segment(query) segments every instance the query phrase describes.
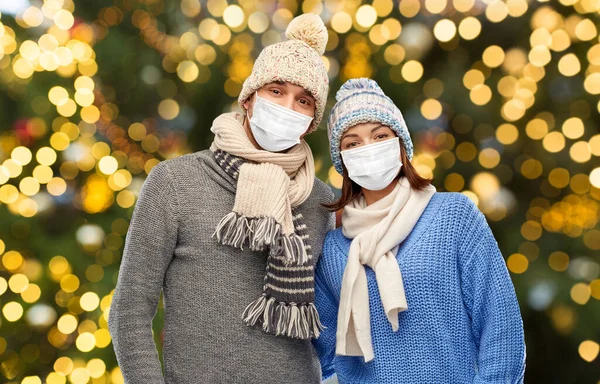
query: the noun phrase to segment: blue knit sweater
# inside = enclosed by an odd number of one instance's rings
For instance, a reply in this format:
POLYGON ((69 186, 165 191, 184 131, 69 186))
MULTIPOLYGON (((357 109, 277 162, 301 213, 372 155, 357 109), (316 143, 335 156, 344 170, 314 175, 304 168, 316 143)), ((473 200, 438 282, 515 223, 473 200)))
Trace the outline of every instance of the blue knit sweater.
POLYGON ((368 279, 372 339, 375 359, 366 364, 363 357, 335 356, 336 325, 341 284, 351 240, 345 237, 340 228, 328 233, 316 272, 316 305, 322 322, 327 328, 314 343, 320 358, 324 380, 336 373, 340 383, 433 383, 438 384, 461 383, 523 383, 525 367, 525 349, 522 320, 513 285, 496 241, 482 213, 466 196, 458 193, 435 193, 413 230, 399 247, 397 258, 402 272, 409 309, 399 314, 399 331, 393 332, 383 310, 373 270, 365 266, 368 279))

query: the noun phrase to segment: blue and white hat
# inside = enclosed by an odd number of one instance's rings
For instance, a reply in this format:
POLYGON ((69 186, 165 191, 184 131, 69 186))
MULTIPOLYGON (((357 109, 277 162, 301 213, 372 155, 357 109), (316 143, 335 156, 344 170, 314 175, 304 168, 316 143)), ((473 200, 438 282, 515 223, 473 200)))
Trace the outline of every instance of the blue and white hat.
POLYGON ((358 78, 347 80, 336 94, 336 103, 333 108, 327 123, 331 157, 334 166, 338 173, 343 174, 342 162, 340 154, 340 141, 343 133, 353 126, 363 123, 381 123, 391 128, 399 137, 410 160, 413 155, 413 144, 402 114, 392 100, 386 95, 375 81, 367 78, 358 78))

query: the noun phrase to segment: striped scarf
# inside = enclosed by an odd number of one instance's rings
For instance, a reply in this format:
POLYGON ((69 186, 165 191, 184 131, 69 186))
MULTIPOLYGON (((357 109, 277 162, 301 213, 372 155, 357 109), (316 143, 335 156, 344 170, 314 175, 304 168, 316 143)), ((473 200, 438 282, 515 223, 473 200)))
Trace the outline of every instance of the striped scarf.
MULTIPOLYGON (((263 330, 268 333, 302 339, 317 338, 323 329, 314 302, 314 275, 315 261, 308 243, 309 235, 302 216, 297 207, 305 197, 283 205, 284 212, 279 209, 282 205, 276 202, 284 199, 280 195, 284 193, 287 199, 290 179, 287 175, 283 180, 278 180, 277 176, 286 175, 280 167, 270 163, 263 163, 232 154, 233 151, 242 154, 227 136, 233 133, 247 138, 238 115, 224 114, 216 119, 211 130, 216 134, 215 141, 211 147, 214 158, 221 168, 237 182, 236 199, 232 212, 226 215, 218 225, 213 235, 220 243, 242 249, 246 246, 255 251, 268 250, 268 254, 262 294, 245 308, 241 318, 249 326, 261 325, 263 330), (275 195, 266 199, 264 195, 275 195), (232 148, 227 152, 222 148, 232 148)), ((259 150, 253 148, 243 149, 250 152, 259 150)), ((246 147, 246 142, 242 139, 242 147, 246 147)), ((304 161, 313 161, 311 157, 304 161)))

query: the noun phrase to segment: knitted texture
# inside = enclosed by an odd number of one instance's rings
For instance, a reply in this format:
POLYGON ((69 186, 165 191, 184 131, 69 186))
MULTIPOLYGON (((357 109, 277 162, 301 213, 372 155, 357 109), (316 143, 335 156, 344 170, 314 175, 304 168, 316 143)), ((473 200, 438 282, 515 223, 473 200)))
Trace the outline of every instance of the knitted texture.
POLYGON ((375 359, 365 364, 363 357, 335 356, 336 322, 342 276, 351 242, 338 228, 327 235, 316 273, 316 304, 323 323, 327 328, 314 343, 320 357, 324 378, 336 373, 340 383, 414 383, 425 384, 478 383, 523 383, 525 367, 525 347, 522 321, 516 295, 502 255, 483 214, 466 196, 458 193, 436 193, 409 236, 400 245, 396 258, 402 271, 409 309, 399 313, 399 331, 393 332, 384 312, 373 270, 367 268, 371 322, 375 359))
POLYGON ((329 87, 329 77, 324 63, 321 57, 324 53, 328 37, 328 32, 320 17, 315 14, 309 13, 298 16, 291 21, 286 31, 287 41, 273 44, 266 47, 262 50, 255 62, 250 76, 244 82, 238 100, 239 106, 245 111, 244 104, 253 93, 265 85, 277 81, 285 81, 300 86, 309 91, 315 100, 315 115, 310 128, 311 132, 317 129, 324 113, 329 87))
POLYGON ((308 198, 312 190, 315 174, 313 157, 309 145, 304 141, 283 153, 277 153, 256 149, 251 143, 242 126, 243 116, 236 112, 222 114, 215 119, 211 128, 216 137, 211 146, 212 151, 221 150, 245 160, 235 172, 238 186, 235 202, 231 212, 227 214, 219 224, 215 233, 219 242, 224 244, 242 248, 249 244, 253 250, 261 250, 267 246, 276 256, 281 248, 285 257, 291 262, 306 263, 306 254, 300 238, 294 231, 291 208, 296 207, 308 198))
POLYGON ((342 219, 342 233, 353 241, 349 250, 343 278, 339 304, 336 352, 341 355, 364 356, 366 362, 374 359, 371 339, 368 298, 368 287, 365 268, 369 267, 374 271, 383 307, 393 331, 398 331, 398 312, 406 310, 408 306, 405 296, 401 271, 392 251, 409 235, 436 190, 434 186, 430 185, 420 191, 414 190, 406 177, 402 177, 388 195, 368 206, 364 196, 360 196, 349 203, 344 209, 342 219))
MULTIPOLYGON (((243 383, 320 383, 319 363, 310 341, 270 335, 256 327, 247 327, 240 317, 247 305, 262 293, 268 252, 222 246, 211 235, 222 217, 231 211, 235 199, 236 181, 215 162, 212 152, 205 150, 162 162, 152 169, 142 187, 131 220, 109 314, 108 325, 118 363, 126 384, 243 383), (164 306, 164 337, 163 342, 164 378, 152 331, 152 320, 156 313, 162 289, 164 306)), ((297 209, 310 225, 307 229, 308 241, 313 255, 319 257, 325 233, 334 226, 334 217, 320 205, 333 201, 333 192, 323 183, 315 179, 312 194, 297 209)))
MULTIPOLYGON (((271 247, 267 261, 264 281, 263 292, 260 296, 246 307, 242 317, 248 326, 262 325, 262 329, 266 332, 284 336, 305 339, 318 337, 323 328, 314 304, 314 272, 315 260, 308 242, 310 237, 302 215, 294 208, 290 211, 293 231, 297 236, 305 258, 297 263, 292 263, 284 256, 282 239, 273 239, 280 242, 277 247, 271 247)), ((246 163, 243 159, 217 149, 214 153, 215 159, 222 169, 238 181, 238 187, 236 195, 236 201, 244 191, 240 190, 241 186, 239 179, 244 173, 241 169, 246 163)), ((270 226, 260 226, 260 220, 249 220, 240 220, 245 223, 241 228, 255 235, 265 231, 270 226)), ((277 187, 277 179, 271 179, 272 187, 262 185, 262 193, 268 195, 268 190, 277 187)), ((288 179, 284 172, 285 178, 279 182, 287 188, 288 179)), ((253 188, 252 183, 245 188, 253 188)), ((273 164, 258 164, 260 166, 273 164)))
POLYGON ((332 109, 327 125, 330 145, 330 152, 333 164, 338 173, 342 174, 343 170, 340 152, 340 143, 342 135, 350 128, 360 123, 380 123, 386 125, 396 133, 404 147, 408 158, 412 160, 413 152, 413 144, 407 127, 402 114, 398 108, 390 98, 386 96, 377 83, 373 80, 365 78, 347 80, 336 94, 336 103, 332 109))

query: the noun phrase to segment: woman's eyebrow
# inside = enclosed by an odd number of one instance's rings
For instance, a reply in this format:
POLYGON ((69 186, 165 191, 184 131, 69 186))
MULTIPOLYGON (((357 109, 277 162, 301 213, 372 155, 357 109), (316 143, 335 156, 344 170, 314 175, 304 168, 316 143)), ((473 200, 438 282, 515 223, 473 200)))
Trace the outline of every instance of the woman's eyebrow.
POLYGON ((371 132, 372 133, 378 129, 386 126, 383 124, 381 124, 377 126, 372 129, 371 132))

